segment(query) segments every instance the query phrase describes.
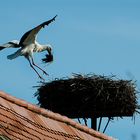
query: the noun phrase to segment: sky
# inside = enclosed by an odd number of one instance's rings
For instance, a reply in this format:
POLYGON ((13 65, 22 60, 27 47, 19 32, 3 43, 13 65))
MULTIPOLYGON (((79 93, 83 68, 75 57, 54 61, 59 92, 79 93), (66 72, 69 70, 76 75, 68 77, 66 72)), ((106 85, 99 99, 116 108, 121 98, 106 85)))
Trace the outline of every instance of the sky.
MULTIPOLYGON (((86 74, 93 73, 99 75, 116 75, 117 78, 127 80, 132 80, 136 81, 137 91, 140 87, 140 62, 139 64, 140 55, 140 1, 136 0, 82 0, 26 0, 22 1, 16 0, 1 0, 0 7, 0 45, 15 39, 19 40, 24 33, 43 22, 53 17, 57 14, 58 16, 54 22, 39 32, 37 40, 41 44, 51 44, 53 49, 54 61, 53 63, 45 65, 41 62, 41 58, 44 57, 44 53, 36 54, 34 56, 35 62, 49 73, 49 76, 42 75, 48 82, 56 78, 60 78, 73 75, 71 73, 77 73, 86 74)), ((25 100, 34 104, 37 104, 37 100, 33 95, 38 90, 32 86, 39 86, 40 80, 33 70, 31 69, 27 60, 23 57, 19 57, 14 60, 7 60, 6 56, 17 50, 12 48, 3 50, 0 53, 0 90, 1 90, 14 96, 25 100)), ((105 134, 121 140, 136 140, 140 139, 140 135, 139 131, 140 127, 140 115, 135 114, 135 124, 131 117, 115 118, 109 125, 105 134)), ((106 118, 103 123, 103 126, 106 122, 106 118)))

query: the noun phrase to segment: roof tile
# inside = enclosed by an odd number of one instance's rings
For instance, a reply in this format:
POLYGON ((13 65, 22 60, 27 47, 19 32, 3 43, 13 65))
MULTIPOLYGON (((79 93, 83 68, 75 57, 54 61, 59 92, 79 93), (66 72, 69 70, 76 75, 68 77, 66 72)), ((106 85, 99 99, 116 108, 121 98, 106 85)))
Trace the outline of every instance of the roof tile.
POLYGON ((113 140, 112 138, 103 134, 93 130, 74 121, 66 117, 56 113, 40 108, 37 106, 26 102, 26 101, 18 99, 12 96, 1 91, 0 92, 0 134, 8 137, 12 140, 86 140, 101 140, 99 139, 106 140, 113 140))

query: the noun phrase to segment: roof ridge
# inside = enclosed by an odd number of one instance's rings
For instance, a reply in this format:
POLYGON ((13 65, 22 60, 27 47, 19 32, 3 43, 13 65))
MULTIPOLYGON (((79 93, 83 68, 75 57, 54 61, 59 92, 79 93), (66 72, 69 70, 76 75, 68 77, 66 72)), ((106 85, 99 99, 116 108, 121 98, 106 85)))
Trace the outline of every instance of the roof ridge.
POLYGON ((65 116, 59 115, 61 114, 55 113, 53 112, 40 107, 34 104, 30 103, 26 101, 15 97, 2 91, 0 91, 0 97, 6 100, 8 100, 8 101, 20 106, 29 110, 43 116, 57 121, 65 123, 72 126, 73 127, 77 129, 93 136, 95 136, 104 140, 114 140, 111 137, 107 136, 102 133, 96 131, 92 129, 87 127, 87 126, 82 125, 69 118, 65 116))

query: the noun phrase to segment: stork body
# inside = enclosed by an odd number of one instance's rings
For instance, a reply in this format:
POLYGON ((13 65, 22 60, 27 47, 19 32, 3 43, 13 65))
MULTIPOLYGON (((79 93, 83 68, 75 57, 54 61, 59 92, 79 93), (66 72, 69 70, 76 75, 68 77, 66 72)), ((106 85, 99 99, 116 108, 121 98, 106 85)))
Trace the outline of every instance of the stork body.
MULTIPOLYGON (((47 26, 52 22, 55 20, 56 16, 52 18, 52 19, 45 22, 44 22, 36 27, 32 29, 27 32, 21 37, 20 41, 16 40, 11 41, 2 45, 0 45, 0 50, 4 49, 5 48, 19 48, 16 52, 12 54, 7 56, 7 58, 11 60, 17 58, 19 56, 23 56, 28 60, 30 65, 37 74, 38 74, 39 78, 44 80, 41 76, 37 71, 35 68, 36 67, 41 70, 44 74, 48 75, 44 70, 37 65, 35 63, 33 57, 33 53, 35 52, 39 52, 46 51, 48 52, 48 56, 52 56, 51 50, 51 45, 43 45, 39 44, 36 40, 37 34, 41 29, 45 27, 45 25, 47 26)), ((48 62, 51 61, 53 60, 49 60, 48 62)), ((52 58, 54 57, 50 57, 52 58)), ((46 60, 45 62, 47 62, 46 60)))

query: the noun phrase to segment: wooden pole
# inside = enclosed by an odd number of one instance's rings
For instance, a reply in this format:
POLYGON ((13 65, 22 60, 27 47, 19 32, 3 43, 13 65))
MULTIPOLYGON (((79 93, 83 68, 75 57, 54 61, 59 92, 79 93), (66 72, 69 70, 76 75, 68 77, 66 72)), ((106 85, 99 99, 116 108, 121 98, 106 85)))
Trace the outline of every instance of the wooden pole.
POLYGON ((97 130, 97 119, 98 118, 94 117, 92 118, 91 119, 91 128, 95 130, 97 130))

